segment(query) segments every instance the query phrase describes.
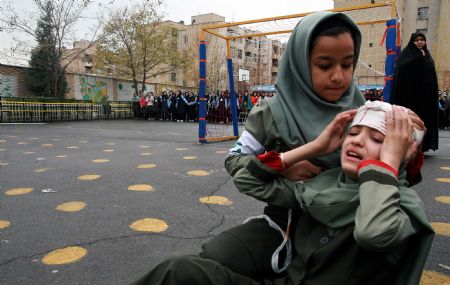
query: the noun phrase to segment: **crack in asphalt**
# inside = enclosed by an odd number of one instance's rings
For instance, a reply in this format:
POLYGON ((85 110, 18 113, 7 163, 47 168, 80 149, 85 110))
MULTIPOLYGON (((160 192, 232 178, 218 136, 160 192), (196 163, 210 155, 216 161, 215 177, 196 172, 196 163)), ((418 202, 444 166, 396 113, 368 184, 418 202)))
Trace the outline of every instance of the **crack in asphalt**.
POLYGON ((12 258, 3 262, 0 262, 0 268, 10 263, 20 259, 28 258, 30 259, 37 256, 45 254, 58 249, 74 246, 89 246, 98 243, 106 241, 111 241, 129 238, 136 238, 148 236, 156 236, 175 239, 184 240, 192 240, 209 238, 209 235, 201 236, 187 237, 171 235, 167 234, 149 233, 139 233, 141 234, 127 235, 120 236, 114 237, 107 237, 87 242, 76 243, 74 244, 69 244, 62 247, 59 247, 29 255, 21 256, 12 258))
MULTIPOLYGON (((219 222, 208 230, 206 235, 195 236, 189 237, 183 236, 179 236, 167 234, 151 233, 142 233, 130 235, 126 235, 114 237, 108 237, 90 241, 66 245, 63 247, 59 247, 29 255, 15 257, 0 263, 0 268, 9 264, 15 261, 26 258, 31 259, 37 256, 43 255, 52 251, 63 248, 73 246, 89 246, 98 243, 106 241, 111 241, 129 238, 136 238, 150 236, 156 236, 175 239, 184 240, 191 240, 204 239, 209 238, 215 236, 212 232, 216 229, 220 227, 224 224, 225 219, 224 215, 220 213, 213 208, 211 204, 206 204, 207 208, 217 217, 219 218, 219 222)), ((226 180, 218 185, 210 192, 210 196, 212 196, 219 191, 228 183, 232 176, 228 176, 226 180)))
MULTIPOLYGON (((214 210, 211 206, 211 204, 206 204, 209 210, 217 216, 220 220, 218 224, 214 226, 211 227, 208 232, 208 237, 212 237, 215 236, 215 235, 211 233, 216 229, 220 227, 224 224, 225 219, 224 215, 220 214, 218 211, 214 210)), ((223 186, 227 184, 228 182, 232 177, 228 175, 227 179, 222 183, 217 185, 215 189, 210 193, 210 196, 214 196, 214 194, 221 190, 223 186)))

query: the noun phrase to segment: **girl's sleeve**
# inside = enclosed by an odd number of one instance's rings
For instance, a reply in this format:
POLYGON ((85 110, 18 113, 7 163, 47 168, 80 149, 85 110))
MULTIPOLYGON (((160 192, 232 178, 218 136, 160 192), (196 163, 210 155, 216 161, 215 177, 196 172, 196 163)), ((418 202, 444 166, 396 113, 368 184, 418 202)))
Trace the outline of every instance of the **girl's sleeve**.
POLYGON ((396 171, 386 164, 380 161, 372 160, 367 160, 360 163, 358 169, 358 173, 360 204, 356 212, 354 236, 357 243, 369 251, 388 251, 400 247, 406 239, 416 233, 409 217, 403 210, 400 205, 400 193, 398 180, 396 171))
POLYGON ((303 184, 299 183, 294 183, 279 175, 279 173, 262 162, 254 155, 228 155, 225 161, 225 166, 228 172, 233 177, 233 181, 238 190, 245 194, 272 205, 285 208, 298 208, 299 204, 295 196, 296 191, 302 191, 303 184))

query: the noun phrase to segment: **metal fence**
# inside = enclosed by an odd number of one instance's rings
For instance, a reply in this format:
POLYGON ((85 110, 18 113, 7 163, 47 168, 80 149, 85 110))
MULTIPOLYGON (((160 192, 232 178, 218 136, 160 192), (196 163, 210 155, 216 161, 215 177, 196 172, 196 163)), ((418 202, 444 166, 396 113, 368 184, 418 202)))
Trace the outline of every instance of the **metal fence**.
POLYGON ((59 121, 84 120, 105 119, 119 119, 132 118, 133 115, 131 102, 125 101, 109 101, 103 104, 86 101, 62 102, 42 102, 30 101, 25 98, 11 100, 11 98, 0 98, 0 122, 8 123, 23 122, 36 122, 59 121))

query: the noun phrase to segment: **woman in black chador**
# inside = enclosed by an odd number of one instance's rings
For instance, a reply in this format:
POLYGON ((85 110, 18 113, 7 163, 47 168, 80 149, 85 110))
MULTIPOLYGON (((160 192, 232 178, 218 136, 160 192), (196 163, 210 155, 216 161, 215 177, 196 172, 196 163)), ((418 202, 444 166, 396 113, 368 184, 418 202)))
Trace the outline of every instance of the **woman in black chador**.
POLYGON ((406 107, 414 111, 424 122, 427 129, 422 145, 422 151, 425 152, 431 149, 434 151, 438 149, 438 85, 436 72, 433 60, 427 48, 425 35, 421 33, 413 33, 407 46, 401 53, 397 62, 393 90, 393 98, 392 103, 406 107))

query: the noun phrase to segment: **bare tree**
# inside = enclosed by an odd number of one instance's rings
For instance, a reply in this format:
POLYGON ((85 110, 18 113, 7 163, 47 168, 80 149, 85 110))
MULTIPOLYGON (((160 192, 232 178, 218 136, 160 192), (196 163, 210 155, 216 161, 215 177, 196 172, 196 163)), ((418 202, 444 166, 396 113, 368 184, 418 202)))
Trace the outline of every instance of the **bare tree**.
MULTIPOLYGON (((207 85, 206 83, 207 92, 214 93, 220 90, 224 90, 228 88, 227 56, 226 46, 226 42, 222 39, 206 33, 206 52, 207 60, 206 67, 207 85)), ((199 46, 200 36, 198 31, 195 35, 196 41, 192 43, 188 53, 190 57, 196 59, 193 63, 189 65, 187 74, 189 75, 188 80, 197 83, 196 87, 198 87, 199 65, 199 46)))
MULTIPOLYGON (((71 53, 65 52, 67 46, 71 45, 76 37, 74 34, 75 26, 79 20, 83 18, 82 14, 90 4, 91 0, 32 0, 40 14, 29 12, 23 12, 19 13, 14 6, 14 1, 10 0, 6 0, 1 3, 0 10, 0 30, 13 33, 20 33, 25 36, 24 39, 17 37, 14 38, 16 45, 8 52, 2 52, 3 56, 8 56, 21 61, 28 60, 33 49, 37 48, 37 44, 42 35, 37 26, 41 21, 42 17, 46 17, 47 24, 49 28, 49 36, 51 39, 52 47, 46 47, 52 50, 51 61, 58 63, 59 67, 44 61, 41 64, 43 68, 52 73, 55 78, 60 78, 65 72, 70 63, 86 50, 95 44, 101 24, 101 14, 96 17, 100 20, 94 25, 91 25, 92 33, 89 45, 82 49, 71 53)), ((55 85, 53 92, 58 93, 58 89, 55 85)))
POLYGON ((94 65, 97 69, 108 70, 120 77, 131 78, 134 84, 136 94, 138 91, 138 83, 142 83, 142 90, 144 90, 147 79, 162 74, 168 73, 185 67, 191 60, 178 51, 177 44, 177 30, 167 22, 162 21, 163 15, 160 11, 163 2, 159 0, 148 0, 132 6, 120 7, 110 11, 109 15, 103 30, 103 40, 94 58, 94 65))

